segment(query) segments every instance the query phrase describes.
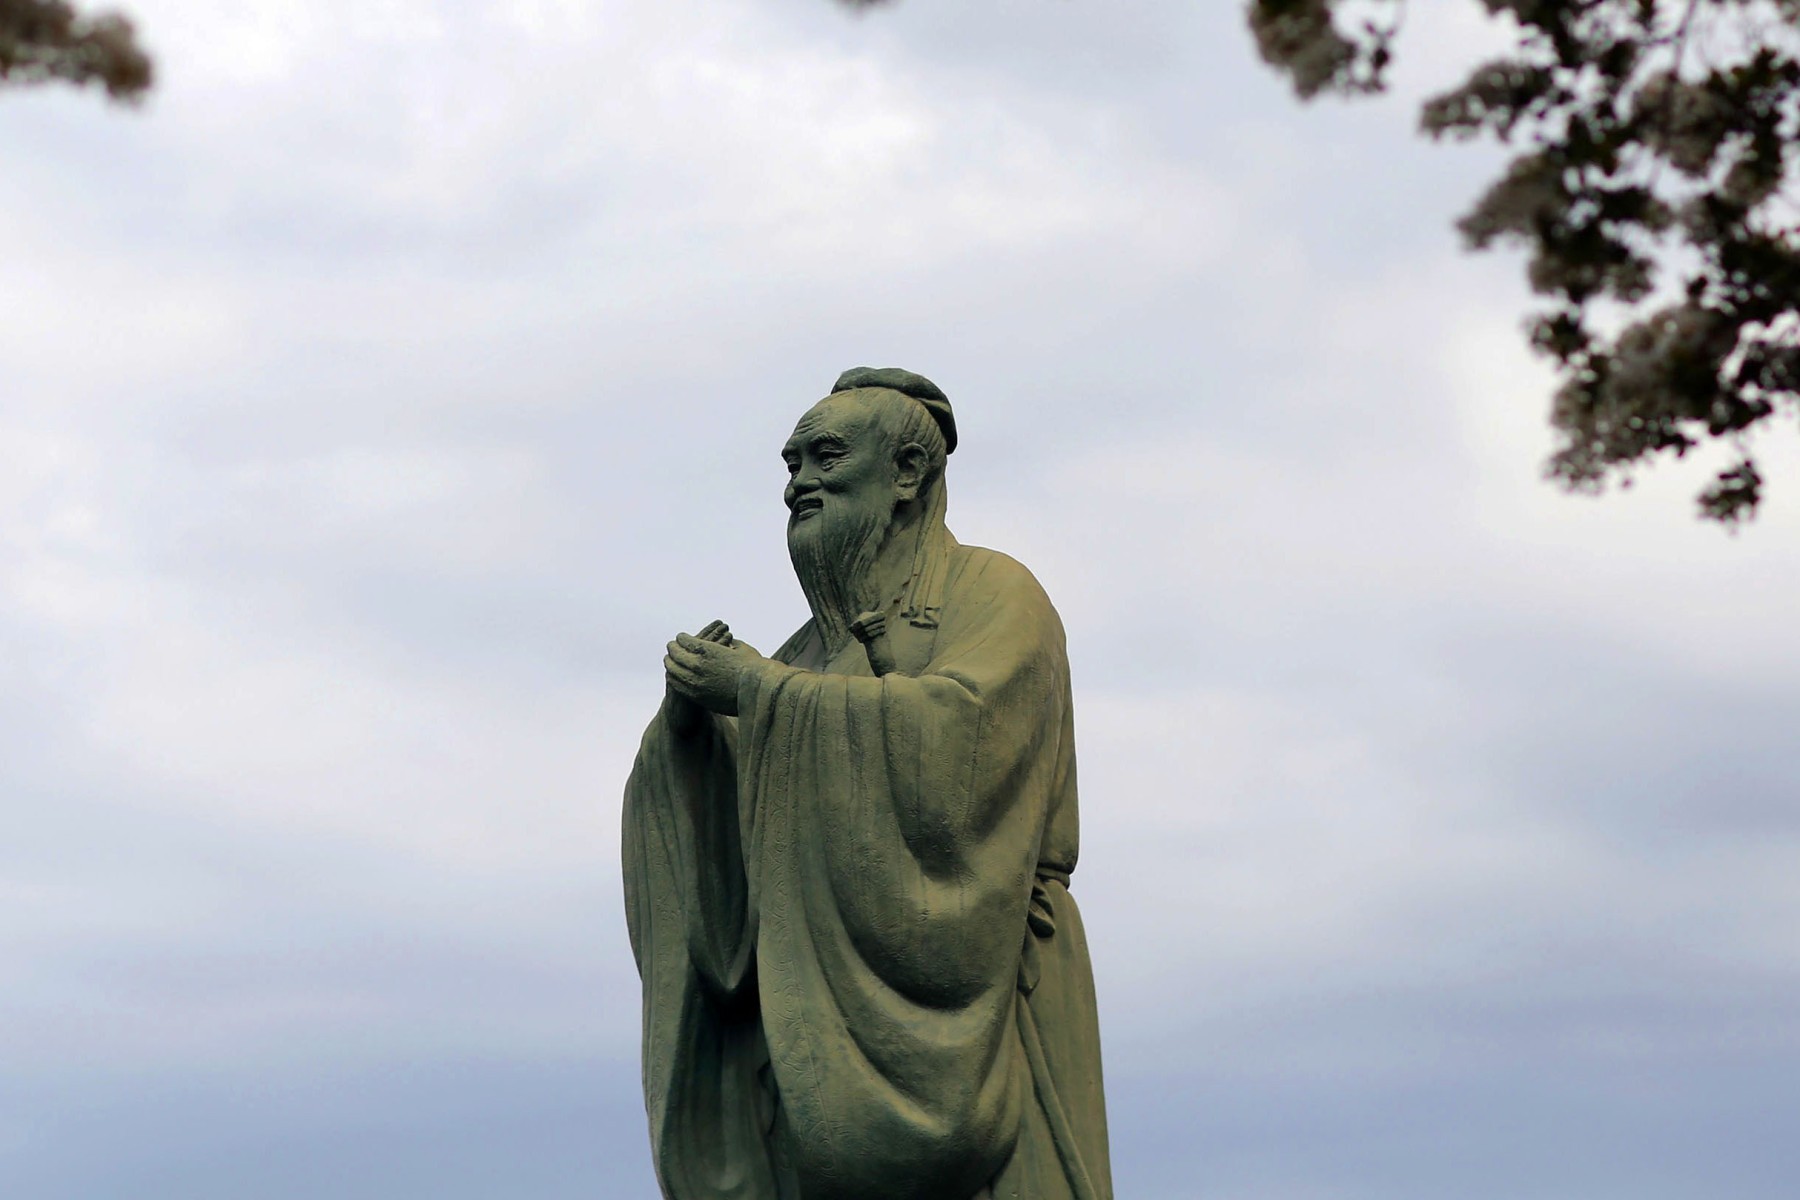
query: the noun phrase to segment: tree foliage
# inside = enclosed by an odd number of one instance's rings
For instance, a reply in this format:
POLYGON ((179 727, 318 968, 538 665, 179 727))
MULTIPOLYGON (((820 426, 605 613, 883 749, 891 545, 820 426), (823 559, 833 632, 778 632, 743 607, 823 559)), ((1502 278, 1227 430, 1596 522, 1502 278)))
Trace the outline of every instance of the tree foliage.
POLYGON ((121 15, 110 13, 84 17, 63 0, 0 0, 0 84, 31 84, 59 80, 79 85, 98 83, 113 100, 126 101, 140 99, 152 82, 152 62, 138 44, 132 24, 121 15))
MULTIPOLYGON (((1573 490, 1597 491, 1652 460, 1723 439, 1736 458, 1698 497, 1702 516, 1731 525, 1754 514, 1764 483, 1748 447, 1749 435, 1776 419, 1800 417, 1800 199, 1794 158, 1800 134, 1800 0, 1479 0, 1491 16, 1509 22, 1516 37, 1510 54, 1477 66, 1460 85, 1424 103, 1421 127, 1434 138, 1492 138, 1518 150, 1504 171, 1457 225, 1471 248, 1516 244, 1528 252, 1528 283, 1546 304, 1526 325, 1531 346, 1554 361, 1560 377, 1550 416, 1559 442, 1546 472, 1573 490)), ((1250 0, 1249 23, 1263 58, 1287 74, 1300 97, 1381 91, 1404 14, 1406 0, 1250 0)))

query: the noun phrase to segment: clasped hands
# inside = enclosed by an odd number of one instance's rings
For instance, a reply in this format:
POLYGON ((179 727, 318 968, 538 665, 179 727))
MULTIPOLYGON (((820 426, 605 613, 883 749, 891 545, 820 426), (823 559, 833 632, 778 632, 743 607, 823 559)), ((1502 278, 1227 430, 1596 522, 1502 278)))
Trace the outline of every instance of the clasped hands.
POLYGON ((766 663, 767 659, 748 644, 735 639, 723 621, 712 621, 696 635, 680 634, 668 644, 664 664, 667 688, 666 704, 668 719, 677 732, 692 732, 700 723, 705 711, 731 717, 738 712, 738 691, 744 672, 766 663))

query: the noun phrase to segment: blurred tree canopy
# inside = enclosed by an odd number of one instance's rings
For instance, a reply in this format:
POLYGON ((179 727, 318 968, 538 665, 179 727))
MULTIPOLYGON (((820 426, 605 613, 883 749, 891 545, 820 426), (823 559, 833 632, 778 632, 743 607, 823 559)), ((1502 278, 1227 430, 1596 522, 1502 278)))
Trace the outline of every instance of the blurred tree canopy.
POLYGON ((137 44, 134 26, 121 15, 110 13, 84 17, 63 0, 0 0, 0 85, 40 83, 59 80, 79 85, 98 82, 115 101, 132 101, 141 98, 152 82, 151 60, 137 44))
MULTIPOLYGON (((1764 486, 1749 447, 1750 436, 1778 417, 1800 418, 1800 187, 1796 187, 1795 148, 1800 136, 1800 0, 1469 0, 1509 27, 1509 52, 1473 68, 1460 85, 1424 103, 1420 125, 1432 138, 1492 138, 1513 149, 1509 165, 1457 225, 1470 248, 1518 244, 1528 253, 1527 280, 1545 304, 1526 322, 1529 344, 1555 363, 1559 378, 1549 417, 1558 441, 1546 474, 1575 491, 1597 492, 1655 460, 1720 442, 1734 458, 1698 497, 1701 516, 1732 526, 1754 514, 1764 486)), ((1248 0, 1248 24, 1264 60, 1286 75, 1301 99, 1383 91, 1408 0, 1248 0)), ((882 0, 839 0, 859 10, 882 0)))
MULTIPOLYGON (((1547 302, 1527 323, 1530 344, 1556 364, 1561 379, 1550 412, 1558 444, 1547 474, 1575 490, 1597 491, 1658 456, 1681 456, 1710 439, 1730 444, 1735 458, 1699 496, 1701 515, 1730 525, 1754 514, 1763 486, 1747 436, 1778 414, 1800 418, 1800 226, 1794 152, 1800 135, 1800 0, 1478 0, 1490 15, 1510 24, 1511 52, 1474 68, 1460 85, 1424 103, 1421 126, 1432 138, 1492 138, 1517 149, 1506 169, 1457 225, 1468 245, 1518 244, 1527 250, 1529 286, 1547 302)), ((1250 0, 1249 23, 1263 58, 1287 75, 1300 97, 1381 91, 1407 0, 1250 0)))

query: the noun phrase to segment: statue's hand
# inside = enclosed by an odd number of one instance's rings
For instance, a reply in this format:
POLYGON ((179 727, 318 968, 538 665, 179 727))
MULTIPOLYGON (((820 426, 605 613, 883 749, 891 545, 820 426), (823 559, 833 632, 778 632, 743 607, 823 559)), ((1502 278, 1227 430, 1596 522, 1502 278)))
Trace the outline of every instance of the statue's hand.
POLYGON ((745 671, 758 668, 767 660, 750 645, 733 639, 728 642, 707 640, 687 634, 681 634, 668 645, 664 663, 669 691, 704 709, 720 715, 736 715, 739 685, 745 671))
MULTIPOLYGON (((671 732, 680 737, 687 737, 699 732, 704 722, 707 710, 678 690, 671 681, 666 686, 663 710, 665 724, 671 732)), ((725 621, 714 620, 704 627, 694 636, 703 641, 732 645, 734 640, 725 621)))
POLYGON ((878 610, 863 613, 850 624, 850 632, 860 643, 867 645, 883 636, 886 631, 886 615, 878 610))
POLYGON ((896 670, 896 660, 891 646, 886 636, 886 615, 879 611, 869 611, 862 614, 849 626, 853 636, 863 644, 872 673, 879 678, 896 670))

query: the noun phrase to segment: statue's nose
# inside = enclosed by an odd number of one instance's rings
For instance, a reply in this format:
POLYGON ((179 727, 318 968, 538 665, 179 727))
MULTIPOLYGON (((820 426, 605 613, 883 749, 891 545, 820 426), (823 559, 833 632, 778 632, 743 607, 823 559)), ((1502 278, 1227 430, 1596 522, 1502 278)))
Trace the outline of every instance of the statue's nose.
POLYGON ((791 509, 803 498, 816 491, 819 485, 816 478, 810 479, 798 475, 789 480, 784 490, 784 499, 786 506, 791 509))

